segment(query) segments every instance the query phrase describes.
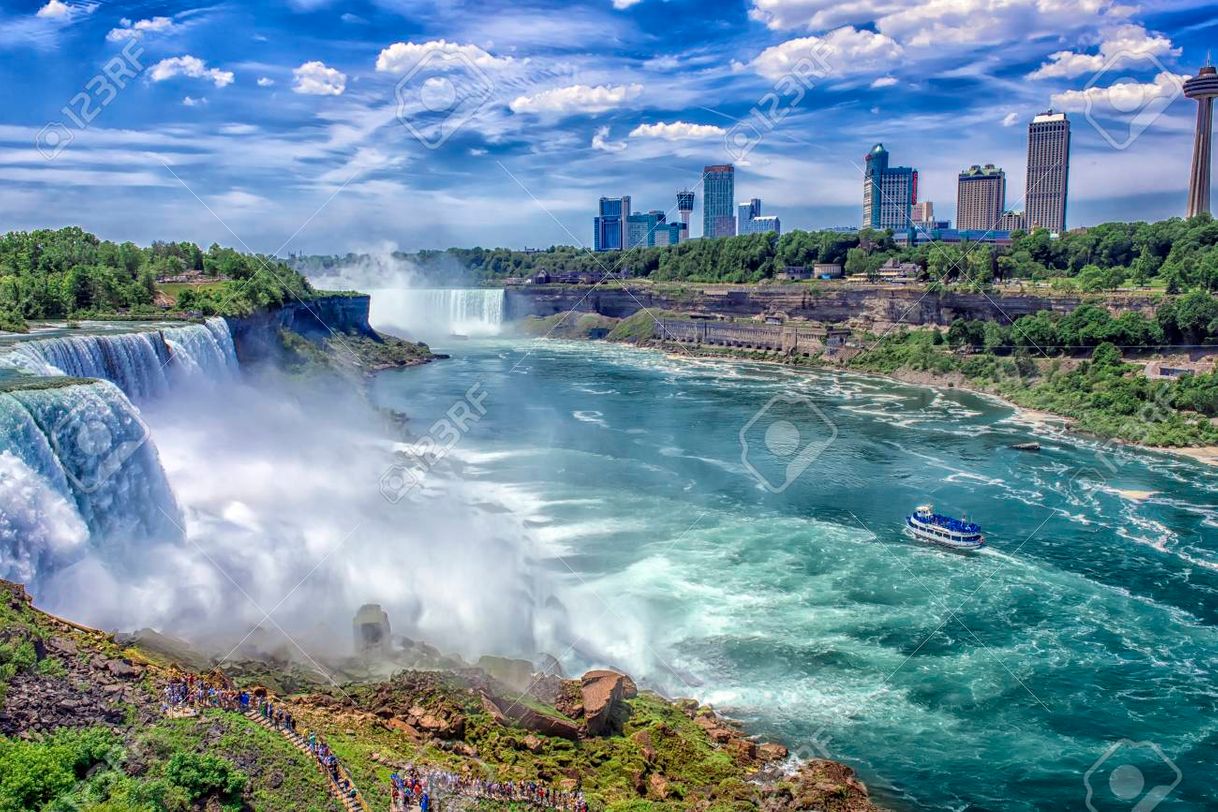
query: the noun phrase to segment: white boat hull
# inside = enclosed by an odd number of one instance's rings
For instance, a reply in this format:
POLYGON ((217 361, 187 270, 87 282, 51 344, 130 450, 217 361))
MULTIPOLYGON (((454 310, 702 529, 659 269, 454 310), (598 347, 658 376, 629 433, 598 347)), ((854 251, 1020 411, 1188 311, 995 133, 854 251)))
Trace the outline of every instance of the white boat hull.
POLYGON ((917 539, 955 550, 976 550, 984 547, 984 538, 980 536, 972 537, 965 537, 945 532, 939 527, 939 533, 921 526, 907 519, 906 528, 907 533, 917 539))

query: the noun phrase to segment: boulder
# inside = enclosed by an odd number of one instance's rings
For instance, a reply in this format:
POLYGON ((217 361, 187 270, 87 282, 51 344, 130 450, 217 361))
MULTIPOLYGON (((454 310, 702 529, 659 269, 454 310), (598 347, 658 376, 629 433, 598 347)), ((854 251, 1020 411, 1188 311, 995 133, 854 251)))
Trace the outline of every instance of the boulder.
POLYGON ((670 789, 669 782, 663 776, 658 773, 652 773, 648 776, 647 783, 647 791, 649 796, 660 801, 666 800, 670 794, 670 789))
POLYGON ((621 674, 606 670, 595 670, 584 674, 580 680, 585 728, 588 734, 592 736, 602 735, 611 729, 614 712, 623 698, 625 677, 621 674))
POLYGON ((778 743, 762 743, 757 748, 757 757, 764 762, 771 762, 782 761, 789 757, 789 753, 788 748, 778 743))
POLYGON ((623 698, 628 700, 636 698, 638 695, 638 689, 636 684, 632 678, 628 675, 623 675, 623 698))

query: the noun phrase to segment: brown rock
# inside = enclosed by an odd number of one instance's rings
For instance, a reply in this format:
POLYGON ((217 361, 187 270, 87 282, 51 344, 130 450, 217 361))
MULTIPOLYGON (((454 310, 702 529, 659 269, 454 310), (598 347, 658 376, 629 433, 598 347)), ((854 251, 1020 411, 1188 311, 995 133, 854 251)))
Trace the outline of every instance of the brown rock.
POLYGON ((638 695, 638 689, 636 684, 632 678, 628 675, 623 675, 623 699, 635 699, 638 695))
POLYGON ((669 797, 670 791, 669 783, 663 776, 658 773, 653 773, 649 775, 647 784, 648 794, 653 798, 657 800, 665 800, 669 797))
POLYGON ((783 745, 776 743, 763 743, 757 747, 757 755, 762 761, 767 762, 782 761, 789 757, 789 750, 783 745))
POLYGON ((423 738, 418 730, 408 723, 396 717, 384 721, 385 727, 392 731, 403 733, 416 742, 423 738))
POLYGON ((543 750, 544 746, 544 742, 539 738, 533 734, 527 734, 524 738, 522 742, 525 748, 532 753, 537 754, 543 750))
POLYGON ((639 745, 642 756, 647 763, 652 763, 656 760, 657 754, 650 733, 646 730, 640 730, 630 738, 639 745))
POLYGON ((585 727, 589 735, 596 736, 606 733, 611 727, 613 714, 616 707, 622 700, 624 687, 624 676, 616 672, 605 670, 596 670, 585 673, 581 679, 581 691, 584 710, 585 727))
POLYGON ((132 679, 140 675, 141 670, 128 662, 116 659, 108 661, 104 664, 110 674, 121 679, 132 679))

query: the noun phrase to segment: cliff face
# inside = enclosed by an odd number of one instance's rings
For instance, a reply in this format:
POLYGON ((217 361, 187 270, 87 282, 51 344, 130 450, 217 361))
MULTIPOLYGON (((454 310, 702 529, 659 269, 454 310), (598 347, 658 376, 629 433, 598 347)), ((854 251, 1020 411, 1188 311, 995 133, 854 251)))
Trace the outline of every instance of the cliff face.
POLYGON ((281 306, 241 317, 225 317, 232 334, 239 362, 248 363, 278 360, 282 353, 281 331, 286 330, 313 341, 321 341, 335 334, 357 336, 374 339, 379 338, 368 323, 370 297, 366 295, 350 295, 325 297, 305 302, 294 301, 281 306))
MULTIPOLYGON (((929 293, 921 286, 884 286, 832 283, 821 286, 792 285, 745 288, 654 288, 650 286, 596 289, 559 286, 532 286, 506 291, 506 317, 514 320, 531 316, 544 317, 570 311, 592 313, 623 319, 644 308, 748 318, 781 311, 791 317, 829 323, 864 322, 873 324, 946 325, 957 319, 981 319, 1007 323, 1014 318, 1044 310, 1068 314, 1082 303, 1081 297, 1033 294, 929 293)), ((1139 296, 1106 301, 1109 309, 1145 311, 1153 310, 1153 301, 1139 296)))

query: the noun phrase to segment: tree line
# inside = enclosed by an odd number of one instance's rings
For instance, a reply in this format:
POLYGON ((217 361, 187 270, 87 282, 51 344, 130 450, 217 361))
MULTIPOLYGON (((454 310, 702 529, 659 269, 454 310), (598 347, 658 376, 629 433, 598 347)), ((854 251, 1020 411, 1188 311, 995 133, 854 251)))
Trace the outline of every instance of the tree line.
MULTIPOLYGON (((1193 289, 1218 290, 1218 224, 1207 213, 1188 219, 1175 218, 1158 222, 1113 222, 1076 230, 1055 238, 1043 229, 1013 232, 1009 247, 975 242, 925 244, 899 248, 890 231, 788 231, 780 236, 770 233, 693 240, 677 245, 594 253, 581 246, 560 245, 526 251, 503 248, 451 248, 444 251, 396 252, 395 258, 411 264, 434 283, 495 282, 507 277, 527 277, 539 272, 587 274, 596 277, 624 269, 636 277, 697 282, 756 283, 771 279, 788 266, 810 266, 816 263, 842 264, 848 275, 874 277, 881 266, 891 259, 917 264, 925 280, 937 284, 962 284, 981 287, 1003 280, 1051 281, 1067 289, 1086 291, 1113 290, 1124 285, 1153 285, 1171 294, 1193 289)), ((339 257, 300 257, 294 264, 307 272, 335 269, 360 260, 358 254, 339 257)))
POLYGON ((104 240, 75 226, 56 230, 13 231, 0 236, 0 324, 18 328, 28 319, 76 318, 111 314, 153 315, 163 311, 157 308, 158 281, 188 273, 212 284, 184 289, 176 304, 177 309, 214 314, 233 314, 281 303, 295 297, 308 298, 315 295, 306 278, 283 262, 271 257, 243 253, 214 244, 205 251, 191 242, 154 242, 146 247, 104 240))

